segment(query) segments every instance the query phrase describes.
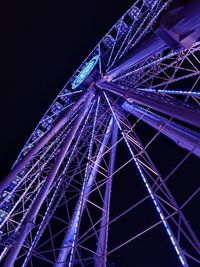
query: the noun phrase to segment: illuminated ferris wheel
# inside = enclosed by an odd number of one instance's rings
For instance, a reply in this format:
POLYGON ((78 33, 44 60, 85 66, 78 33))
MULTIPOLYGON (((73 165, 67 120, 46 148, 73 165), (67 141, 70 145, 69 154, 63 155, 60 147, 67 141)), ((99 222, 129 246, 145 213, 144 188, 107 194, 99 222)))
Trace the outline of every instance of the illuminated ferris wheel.
MULTIPOLYGON (((39 123, 22 150, 10 172, 0 184, 0 259, 2 266, 92 266, 99 267, 112 266, 116 254, 130 246, 133 254, 138 238, 148 239, 152 231, 160 231, 160 246, 164 235, 168 238, 168 248, 172 250, 177 261, 177 266, 200 266, 200 245, 197 232, 198 210, 195 205, 200 189, 198 173, 192 172, 199 167, 200 144, 200 5, 198 0, 137 0, 101 40, 63 88, 39 123), (130 197, 129 192, 137 192, 137 186, 142 188, 140 194, 130 197), (124 199, 129 199, 124 206, 117 207, 118 203, 123 204, 124 199), (132 228, 125 226, 127 221, 131 222, 132 228), (141 215, 143 209, 147 214, 141 215), (127 189, 123 190, 124 183, 127 189)), ((135 266, 142 266, 136 262, 135 266)))

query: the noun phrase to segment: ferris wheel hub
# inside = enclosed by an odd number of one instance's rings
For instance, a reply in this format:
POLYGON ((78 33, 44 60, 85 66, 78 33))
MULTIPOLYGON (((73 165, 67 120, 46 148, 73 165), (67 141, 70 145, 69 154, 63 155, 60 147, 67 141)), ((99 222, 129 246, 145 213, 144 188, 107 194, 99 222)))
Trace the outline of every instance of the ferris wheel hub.
POLYGON ((89 75, 92 72, 96 65, 99 60, 99 55, 94 56, 89 62, 87 62, 83 68, 75 79, 73 83, 72 84, 72 90, 76 89, 89 75))

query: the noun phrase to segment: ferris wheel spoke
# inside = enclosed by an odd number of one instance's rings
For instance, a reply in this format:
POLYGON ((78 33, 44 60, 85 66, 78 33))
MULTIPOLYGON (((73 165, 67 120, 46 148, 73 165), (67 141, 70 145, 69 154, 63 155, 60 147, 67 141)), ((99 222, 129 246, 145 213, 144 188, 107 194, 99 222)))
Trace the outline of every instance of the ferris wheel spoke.
POLYGON ((70 91, 66 93, 64 93, 64 92, 59 95, 60 97, 69 96, 82 93, 84 91, 82 90, 76 90, 78 91, 70 92, 70 91))
MULTIPOLYGON (((111 250, 107 253, 107 257, 108 256, 114 252, 118 250, 126 245, 139 237, 155 228, 160 225, 162 224, 162 220, 158 221, 157 223, 155 223, 149 227, 139 233, 128 240, 127 240, 121 244, 111 250)), ((172 216, 167 217, 166 220, 171 217, 176 215, 176 212, 175 212, 170 215, 172 216)))
POLYGON ((96 256, 95 261, 95 265, 93 266, 98 267, 100 263, 101 265, 105 265, 107 261, 107 256, 106 258, 107 253, 108 233, 109 212, 110 208, 110 203, 111 193, 112 183, 114 168, 116 153, 117 146, 115 146, 118 136, 118 128, 115 122, 114 121, 113 126, 112 142, 111 145, 112 147, 110 156, 108 172, 108 178, 105 191, 103 203, 104 203, 102 214, 102 218, 100 228, 99 236, 99 240, 96 252, 96 253, 101 256, 96 256))
POLYGON ((199 157, 200 157, 200 136, 199 134, 188 129, 184 127, 166 119, 152 112, 146 110, 138 106, 125 102, 122 106, 127 112, 129 112, 146 123, 166 136, 172 140, 179 146, 190 151, 199 157))
MULTIPOLYGON (((106 226, 110 227, 112 224, 121 218, 129 213, 142 204, 151 197, 148 194, 147 196, 143 198, 136 203, 135 203, 121 213, 119 214, 115 217, 109 220, 111 221, 107 222, 106 226)), ((92 227, 90 228, 86 231, 85 232, 80 238, 79 245, 80 246, 89 239, 94 236, 94 233, 91 233, 91 234, 87 236, 87 235, 92 229, 92 227)), ((101 217, 100 220, 95 223, 98 224, 102 219, 101 217)), ((102 230, 100 229, 102 228, 98 229, 97 233, 98 233, 102 230)))
MULTIPOLYGON (((194 68, 192 64, 188 64, 187 68, 183 67, 187 60, 192 55, 192 51, 198 52, 200 46, 193 46, 190 50, 182 52, 172 52, 165 56, 159 55, 154 58, 150 59, 150 64, 148 61, 141 66, 134 68, 121 75, 113 80, 113 82, 119 82, 124 85, 128 84, 132 84, 134 81, 134 87, 141 87, 145 85, 145 87, 152 87, 157 84, 158 84, 159 80, 164 80, 168 81, 169 86, 171 84, 172 80, 175 76, 180 77, 184 76, 183 73, 188 74, 198 73, 198 68, 194 68), (173 73, 171 74, 171 69, 174 69, 173 73)), ((166 90, 166 85, 165 88, 166 90)))
POLYGON ((90 102, 93 97, 93 94, 90 94, 90 96, 84 104, 84 105, 71 130, 69 135, 67 136, 65 141, 58 155, 54 165, 52 169, 43 186, 39 192, 34 202, 26 216, 27 223, 21 228, 20 233, 20 237, 16 240, 15 244, 10 251, 5 261, 5 265, 13 265, 17 256, 26 237, 34 223, 35 218, 45 198, 58 170, 67 152, 76 132, 86 113, 90 102))
MULTIPOLYGON (((134 150, 132 149, 130 144, 122 128, 116 115, 115 114, 113 109, 105 93, 104 94, 109 105, 112 111, 113 116, 114 116, 119 128, 120 129, 125 142, 126 143, 129 150, 134 159, 134 161, 143 180, 156 208, 159 214, 159 215, 163 221, 163 223, 168 234, 175 249, 180 260, 182 264, 188 266, 187 262, 185 258, 184 253, 181 248, 179 242, 173 233, 169 224, 166 220, 166 215, 165 211, 160 207, 162 206, 160 202, 160 201, 154 191, 155 189, 152 188, 145 174, 145 170, 138 159, 138 156, 135 156, 134 150)), ((189 234, 190 234, 195 241, 195 246, 196 244, 197 248, 199 243, 194 233, 191 228, 187 223, 187 221, 183 215, 181 211, 180 211, 179 215, 184 222, 187 226, 189 234)), ((169 196, 173 204, 180 210, 177 205, 174 199, 164 183, 164 188, 169 196)))
MULTIPOLYGON (((165 182, 162 178, 157 185, 157 182, 152 179, 154 181, 154 185, 151 187, 158 198, 158 201, 162 207, 166 210, 166 209, 163 205, 163 203, 169 205, 169 207, 171 202, 173 210, 175 206, 175 210, 178 210, 179 219, 180 219, 183 224, 184 222, 185 228, 188 231, 183 230, 174 218, 171 219, 176 226, 178 230, 180 236, 180 232, 184 235, 196 251, 196 252, 200 254, 200 247, 198 239, 195 234, 185 217, 182 211, 183 205, 179 206, 178 205, 174 198, 169 190, 166 185, 166 180, 169 176, 165 179, 165 182), (163 191, 162 189, 162 193, 164 197, 164 194, 170 202, 170 203, 168 203, 163 199, 163 197, 159 196, 158 193, 160 191, 161 187, 165 190, 166 194, 166 196, 163 191)), ((155 168, 155 173, 158 172, 155 166, 148 155, 148 154, 145 148, 143 148, 144 152, 147 156, 150 162, 150 165, 152 165, 152 168, 155 168)), ((198 189, 193 193, 192 193, 189 199, 190 200, 194 198, 198 191, 198 189)), ((133 131, 134 136, 135 135, 138 140, 138 142, 140 142, 135 131, 133 131)), ((141 163, 138 156, 137 157, 139 164, 141 163)), ((160 180, 161 176, 160 175, 156 174, 159 178, 160 180)), ((131 133, 131 126, 129 126, 131 133)), ((192 153, 190 152, 187 154, 189 155, 192 153)), ((182 165, 184 161, 181 161, 182 165)), ((141 167, 145 170, 141 164, 141 167)), ((133 146, 135 146, 134 143, 133 146)), ((141 146, 142 148, 142 143, 141 146)), ((171 172, 170 175, 171 177, 171 172)))
MULTIPOLYGON (((157 190, 161 190, 163 194, 169 200, 173 199, 171 196, 170 192, 166 189, 166 193, 162 190, 162 186, 166 187, 165 186, 165 182, 164 181, 160 182, 160 175, 158 171, 147 152, 146 147, 147 149, 147 145, 143 146, 138 136, 135 131, 133 126, 131 126, 131 125, 127 118, 125 118, 126 123, 123 123, 123 119, 119 118, 120 125, 123 127, 123 132, 129 142, 134 148, 136 152, 136 156, 138 160, 142 167, 148 175, 150 179, 151 179, 153 183, 152 187, 155 193, 157 190), (131 142, 134 137, 140 145, 139 147, 135 145, 135 142, 131 142), (154 176, 157 177, 156 180, 152 177, 154 176), (148 173, 150 169, 151 173, 148 173), (133 138, 130 138, 131 135, 133 138)), ((174 199, 172 204, 171 202, 171 205, 174 205, 173 203, 176 203, 174 199)), ((170 207, 170 205, 169 203, 165 202, 169 205, 170 207)), ((173 209, 174 207, 175 206, 171 206, 173 209)), ((190 155, 190 151, 188 155, 190 155)), ((182 160, 181 165, 183 162, 182 160)), ((169 178, 169 177, 170 176, 166 177, 169 178)))
MULTIPOLYGON (((41 172, 37 173, 36 171, 36 175, 34 179, 33 180, 34 175, 32 171, 31 173, 31 177, 30 175, 31 181, 30 183, 26 183, 28 182, 27 177, 25 181, 26 186, 25 189, 21 188, 16 191, 16 188, 14 188, 15 190, 15 195, 12 194, 14 198, 15 196, 15 204, 12 209, 9 213, 7 217, 10 219, 8 216, 10 216, 11 213, 12 215, 12 211, 16 210, 16 212, 19 208, 20 207, 16 208, 17 206, 18 204, 18 207, 21 200, 22 202, 23 207, 26 203, 27 202, 31 200, 31 195, 35 196, 34 195, 34 191, 38 189, 32 186, 35 182, 35 179, 37 183, 37 180, 40 175, 42 179, 41 182, 43 182, 43 178, 40 173, 41 172), (35 188, 33 192, 30 191, 31 187, 35 188), (18 200, 16 200, 17 196, 18 198, 18 200), (22 190, 22 195, 21 193, 22 190), (18 196, 19 194, 19 198, 18 196)), ((45 165, 47 165, 49 161, 51 161, 54 156, 55 158, 56 152, 56 147, 54 143, 53 149, 54 149, 51 155, 49 153, 48 156, 48 160, 45 161, 45 164, 44 164, 40 166, 41 170, 44 169, 45 165)), ((70 132, 68 131, 62 139, 70 132)), ((18 218, 19 220, 19 218, 18 214, 16 214, 18 218)), ((59 147, 59 143, 57 148, 58 149, 59 147)), ((4 199, 4 203, 6 200, 7 199, 4 199)), ((5 224, 6 220, 6 218, 4 221, 5 224)), ((40 184, 36 185, 39 186, 40 186, 40 184)), ((22 177, 25 179, 26 175, 25 177, 22 177)), ((3 203, 2 201, 1 206, 3 203)), ((15 216, 15 213, 14 215, 11 216, 15 216)), ((73 120, 70 121, 73 122, 73 120)), ((23 211, 26 212, 26 211, 27 210, 23 211)), ((22 223, 21 221, 20 225, 22 223)))
POLYGON ((165 63, 165 61, 159 61, 157 65, 153 65, 153 67, 146 70, 145 74, 142 74, 139 78, 139 75, 136 81, 136 86, 139 86, 143 84, 147 84, 148 87, 150 83, 152 87, 158 84, 161 80, 168 81, 168 83, 163 84, 165 85, 164 89, 173 82, 177 80, 173 80, 177 78, 181 81, 181 77, 187 76, 184 78, 188 78, 187 75, 198 73, 199 69, 195 67, 194 69, 193 64, 189 63, 186 62, 188 62, 188 58, 192 56, 192 51, 197 52, 198 52, 199 48, 198 44, 193 46, 190 50, 182 51, 184 52, 179 53, 171 58, 169 57, 165 63), (187 69, 185 66, 187 63, 187 69))
MULTIPOLYGON (((179 77, 181 72, 181 71, 181 66, 185 64, 189 57, 193 56, 194 58, 194 53, 199 51, 199 46, 197 42, 190 50, 175 52, 168 51, 167 55, 159 54, 149 59, 140 66, 140 65, 133 68, 129 70, 125 73, 114 79, 113 78, 113 82, 120 82, 120 84, 127 85, 127 84, 132 85, 133 82, 135 87, 141 87, 147 85, 144 87, 151 87, 154 83, 155 78, 162 80, 164 76, 169 81, 169 85, 171 81, 167 75, 168 71, 171 79, 178 71, 179 77), (174 69, 173 73, 171 75, 171 69, 174 69)), ((198 71, 198 68, 193 68, 193 64, 189 63, 187 67, 188 71, 187 70, 188 74, 198 71)), ((185 73, 187 68, 182 68, 185 73)))
MULTIPOLYGON (((73 257, 72 253, 74 253, 74 250, 72 250, 72 244, 74 247, 73 241, 74 243, 73 236, 77 237, 76 236, 77 232, 77 227, 76 225, 80 218, 79 216, 81 216, 85 206, 86 202, 87 199, 92 188, 97 172, 98 167, 102 159, 102 155, 104 152, 106 148, 106 146, 110 138, 111 129, 112 125, 112 119, 109 124, 100 148, 94 165, 92 168, 90 175, 87 182, 84 186, 83 192, 77 203, 77 209, 75 209, 71 220, 69 229, 66 233, 64 239, 62 248, 59 252, 59 254, 56 262, 56 266, 62 266, 70 252, 71 250, 71 257, 73 257)), ((86 175, 85 178, 86 180, 86 175)))
POLYGON ((117 62, 116 66, 113 66, 113 68, 107 72, 105 77, 107 81, 111 81, 135 66, 136 65, 140 64, 146 61, 146 59, 153 56, 157 53, 161 52, 166 48, 166 44, 164 43, 162 39, 160 39, 153 34, 149 34, 146 38, 141 44, 139 43, 132 49, 123 57, 117 62))
POLYGON ((29 152, 12 170, 5 178, 0 184, 0 191, 2 191, 18 174, 31 159, 32 159, 33 155, 37 153, 52 137, 56 132, 60 130, 60 129, 74 112, 80 105, 80 104, 84 102, 87 97, 92 93, 87 91, 79 101, 77 101, 73 107, 55 124, 39 141, 29 152))
POLYGON ((99 60, 99 69, 101 75, 102 73, 102 56, 101 45, 99 42, 98 46, 98 50, 99 60))
POLYGON ((167 59, 170 59, 177 55, 178 52, 172 52, 167 55, 162 57, 158 57, 157 59, 157 57, 150 62, 151 63, 147 62, 142 66, 137 67, 132 70, 129 71, 124 74, 123 74, 118 77, 113 79, 112 81, 114 82, 122 80, 125 78, 129 77, 130 76, 137 75, 139 72, 140 76, 142 72, 148 68, 157 66, 160 63, 167 59))
MULTIPOLYGON (((193 184, 192 178, 195 174, 190 172, 200 156, 200 136, 198 132, 200 125, 200 67, 199 16, 200 12, 198 0, 184 1, 180 3, 176 0, 135 0, 134 4, 127 10, 93 50, 70 78, 40 121, 21 151, 10 172, 0 186, 0 259, 6 267, 10 267, 15 263, 23 267, 46 263, 58 267, 79 265, 84 266, 107 266, 114 258, 113 254, 134 240, 154 229, 158 232, 165 230, 177 258, 184 267, 188 267, 192 261, 199 264, 200 246, 195 227, 196 221, 185 219, 195 206, 200 189, 195 179, 193 184), (109 231, 111 238, 116 226, 115 222, 124 224, 121 219, 133 218, 131 212, 144 206, 152 209, 146 225, 141 228, 141 232, 134 228, 137 232, 124 238, 113 245, 108 241, 109 231), (128 190, 126 182, 131 185, 126 172, 131 166, 144 185, 130 203, 127 197, 120 197, 120 207, 115 206, 113 213, 111 195, 113 181, 122 182, 128 196, 128 190), (123 153, 116 155, 118 149, 123 153), (188 186, 184 189, 185 180, 188 186), (118 181, 118 177, 124 178, 118 181)), ((121 189, 114 185, 113 202, 121 195, 121 189)))
POLYGON ((142 3, 140 8, 137 7, 137 3, 136 2, 129 11, 130 15, 131 13, 134 19, 132 24, 129 28, 129 30, 120 46, 112 63, 107 70, 107 72, 108 72, 118 59, 119 59, 125 55, 127 51, 128 51, 137 44, 139 40, 141 40, 144 35, 148 33, 154 23, 156 19, 165 8, 169 5, 170 1, 169 1, 163 5, 157 1, 153 1, 149 8, 144 4, 146 3, 142 3))
MULTIPOLYGON (((179 46, 179 50, 183 50, 188 47, 183 44, 181 40, 172 39, 175 37, 171 37, 167 40, 165 33, 163 36, 163 31, 165 23, 164 24, 155 29, 155 33, 152 32, 147 34, 142 40, 139 39, 134 43, 132 48, 123 56, 121 58, 113 67, 113 68, 108 71, 105 76, 106 80, 111 81, 135 66, 144 62, 150 57, 152 57, 159 53, 162 53, 168 47, 172 47, 174 51, 179 46)), ((198 24, 193 21, 193 23, 190 19, 191 14, 188 10, 188 13, 182 26, 186 28, 185 30, 189 33, 190 29, 189 25, 197 29, 198 29, 198 24)), ((170 10, 161 17, 161 21, 165 21, 169 14, 170 14, 171 10, 170 10)), ((181 27, 175 31, 178 35, 182 35, 182 29, 181 27)), ((193 44, 191 41, 189 48, 197 42, 198 38, 194 39, 193 44)), ((184 6, 185 11, 189 7, 191 3, 189 3, 184 6)), ((192 14, 194 17, 198 17, 198 10, 194 11, 196 14, 192 14)), ((146 33, 146 29, 142 32, 142 37, 146 33)), ((165 30, 168 37, 167 29, 165 29, 165 30)), ((158 11, 155 17, 160 13, 158 11)), ((197 3, 193 4, 197 7, 197 3)), ((173 7, 171 11, 174 11, 173 7)))
MULTIPOLYGON (((182 237, 186 238, 187 240, 195 251, 196 251, 199 256, 200 254, 200 249, 199 242, 193 231, 188 223, 188 222, 184 216, 182 210, 180 210, 178 214, 179 215, 178 219, 176 219, 173 217, 172 216, 169 220, 169 224, 170 223, 177 229, 178 233, 179 241, 182 234, 182 237), (183 225, 183 223, 184 222, 188 230, 184 230, 183 227, 180 226, 181 222, 183 225), (189 232, 186 231, 190 230, 189 231, 189 232), (182 222, 182 220, 184 221, 182 222)), ((163 204, 163 200, 159 198, 159 203, 161 207, 166 214, 167 217, 168 215, 169 217, 170 213, 163 204)))
POLYGON ((161 94, 178 95, 183 96, 181 95, 190 96, 200 96, 200 90, 198 91, 194 91, 186 89, 175 89, 171 90, 165 89, 156 89, 158 90, 154 89, 142 88, 137 88, 137 90, 146 92, 161 93, 161 94))
POLYGON ((175 77, 168 79, 170 80, 167 80, 152 86, 154 88, 162 88, 164 86, 180 81, 196 76, 200 77, 199 76, 200 74, 200 70, 196 71, 195 71, 189 74, 183 75, 179 77, 173 78, 175 77))
MULTIPOLYGON (((19 174, 19 180, 16 186, 10 191, 9 189, 10 195, 14 194, 12 193, 19 188, 20 189, 21 184, 29 179, 29 176, 33 175, 33 174, 35 170, 34 168, 38 168, 39 163, 42 170, 45 167, 55 154, 56 148, 57 147, 61 144, 62 140, 64 137, 69 131, 68 127, 70 127, 70 124, 71 123, 73 122, 76 116, 75 116, 71 118, 71 122, 68 124, 66 128, 63 129, 63 130, 53 137, 53 141, 48 144, 39 151, 38 154, 35 155, 35 160, 31 159, 30 163, 27 164, 24 168, 19 174), (49 157, 48 158, 47 162, 40 164, 40 162, 45 161, 45 157, 49 157), (54 154, 54 155, 52 154, 53 152, 54 154), (27 167, 27 171, 26 169, 27 167)), ((0 204, 2 204, 6 201, 8 200, 9 194, 7 197, 3 199, 3 200, 0 204)), ((25 155, 24 153, 24 157, 27 153, 27 151, 25 155)))
MULTIPOLYGON (((33 165, 27 172, 20 174, 18 184, 14 187, 12 191, 9 190, 9 194, 5 197, 1 203, 1 206, 6 205, 13 199, 14 203, 12 207, 11 206, 7 215, 4 219, 1 224, 1 230, 6 222, 7 224, 16 217, 17 219, 16 224, 14 228, 17 231, 25 218, 27 210, 31 202, 35 195, 35 192, 40 189, 44 181, 43 175, 41 175, 42 171, 56 155, 56 152, 68 132, 63 136, 62 135, 65 130, 59 134, 54 141, 58 143, 57 146, 55 144, 51 143, 47 148, 41 155, 33 165), (45 162, 44 157, 45 157, 47 153, 47 158, 45 162), (18 210, 21 210, 21 214, 19 214, 18 210), (39 171, 37 170, 39 165, 39 171), (33 170, 35 166, 36 170, 33 170), (53 147, 51 154, 50 152, 53 147)), ((12 235, 6 239, 12 239, 13 232, 13 226, 10 230, 12 235)), ((6 192, 8 191, 3 191, 6 192)))
POLYGON ((121 57, 125 54, 128 49, 132 48, 142 39, 145 34, 147 34, 152 27, 158 17, 163 11, 171 2, 172 1, 168 1, 161 6, 159 6, 159 1, 154 1, 152 6, 147 15, 143 20, 139 27, 130 40, 127 47, 126 46, 123 52, 122 51, 121 57), (145 28, 144 25, 149 18, 150 16, 150 21, 149 19, 148 24, 145 28), (157 4, 157 9, 156 7, 157 4))
POLYGON ((78 92, 79 94, 81 90, 77 91, 76 93, 70 92, 67 88, 68 84, 63 87, 63 88, 60 93, 53 102, 49 109, 46 112, 34 130, 30 137, 27 141, 24 147, 14 163, 12 168, 14 168, 19 162, 23 156, 23 152, 30 144, 38 142, 44 134, 46 134, 58 118, 62 114, 65 112, 68 112, 70 107, 77 102, 79 95, 77 97, 78 92))
MULTIPOLYGON (((143 7, 144 9, 144 4, 142 4, 141 8, 138 8, 137 5, 140 1, 138 1, 130 8, 128 13, 132 16, 133 21, 131 25, 130 25, 127 33, 123 39, 122 43, 120 44, 118 49, 117 50, 116 54, 113 60, 112 59, 112 63, 108 66, 107 71, 109 71, 111 67, 115 64, 116 60, 122 55, 122 53, 125 49, 123 51, 124 45, 125 47, 126 45, 126 50, 128 49, 127 44, 129 41, 131 37, 132 32, 134 32, 134 31, 136 27, 135 27, 137 23, 138 18, 141 14, 142 12, 143 7)), ((143 16, 147 13, 147 12, 144 14, 142 14, 143 16)))
POLYGON ((107 64, 107 68, 109 66, 112 59, 113 53, 115 49, 117 41, 119 37, 122 30, 123 20, 124 22, 124 17, 123 15, 119 22, 117 26, 117 33, 115 41, 110 53, 107 64))
POLYGON ((194 84, 191 89, 175 89, 171 90, 165 89, 160 89, 142 88, 137 88, 137 90, 147 92, 158 94, 169 97, 170 96, 179 97, 179 98, 181 97, 184 103, 191 103, 191 105, 198 106, 200 106, 200 90, 198 89, 195 90, 194 88, 199 82, 200 76, 199 76, 194 83, 194 84))
MULTIPOLYGON (((90 167, 90 163, 88 162, 86 166, 86 167, 83 179, 83 183, 80 196, 77 203, 77 209, 74 213, 73 215, 75 223, 74 231, 72 234, 72 239, 70 243, 68 245, 66 241, 65 241, 64 245, 68 246, 71 245, 70 247, 71 251, 70 252, 69 267, 72 266, 72 263, 75 257, 76 250, 77 246, 77 242, 78 234, 80 226, 81 214, 84 207, 85 196, 85 192, 87 192, 87 187, 88 183, 87 180, 89 176, 90 167)), ((89 142, 88 160, 90 160, 92 156, 92 154, 94 143, 95 130, 96 128, 97 118, 99 110, 99 105, 100 97, 98 97, 97 107, 95 113, 94 120, 91 137, 90 144, 89 142)), ((62 254, 62 261, 61 259, 62 265, 66 260, 66 258, 68 254, 66 251, 64 255, 62 254), (63 260, 63 256, 64 258, 65 256, 64 261, 63 260)), ((59 260, 60 262, 59 253, 58 258, 58 263, 56 263, 56 265, 60 265, 59 260)), ((62 249, 62 253, 64 252, 64 249, 62 249)))
POLYGON ((198 108, 194 109, 193 107, 189 105, 184 105, 186 104, 181 101, 177 100, 176 99, 159 97, 159 95, 149 94, 144 93, 140 94, 139 91, 133 90, 104 82, 105 83, 101 84, 102 88, 115 94, 118 95, 122 96, 124 98, 129 102, 143 105, 151 108, 171 117, 171 116, 178 119, 179 120, 186 123, 191 124, 199 128, 200 122, 199 110, 198 108))
MULTIPOLYGON (((59 218, 54 215, 55 209, 56 209, 61 205, 60 202, 63 197, 63 195, 65 196, 66 191, 69 185, 70 181, 68 179, 67 182, 64 186, 64 188, 59 196, 59 194, 55 194, 58 192, 55 191, 53 196, 51 199, 50 206, 48 206, 47 212, 48 210, 50 211, 47 213, 45 213, 45 216, 42 221, 42 225, 41 223, 38 231, 33 241, 31 248, 29 252, 35 253, 35 250, 34 252, 32 251, 35 246, 36 246, 38 241, 39 241, 40 236, 44 230, 45 226, 46 228, 46 224, 48 225, 49 222, 52 217, 56 219, 56 220, 60 220, 60 218, 59 218), (52 210, 49 210, 50 207, 52 204, 53 199, 54 197, 58 197, 58 199, 55 205, 52 210), (46 217, 46 221, 45 219, 46 217)), ((25 267, 25 263, 28 261, 26 260, 25 259, 24 265, 25 267)), ((58 186, 61 186, 58 184, 59 185, 55 188, 58 189, 59 189, 58 186)), ((51 243, 53 238, 53 236, 51 239, 51 243)), ((48 239, 47 241, 44 243, 48 243, 48 239)), ((30 257, 32 255, 26 255, 30 257)), ((41 213, 41 217, 43 217, 42 215, 41 213)), ((62 178, 63 177, 59 178, 62 179, 62 178)), ((70 201, 70 199, 67 200, 70 201)), ((63 203, 66 204, 66 202, 63 203)), ((64 223, 66 222, 64 221, 63 221, 64 223)), ((41 244, 40 247, 42 246, 41 244)), ((62 173, 61 175, 63 175, 62 173)), ((52 236, 51 234, 50 236, 52 236)), ((76 173, 76 170, 75 171, 76 173)), ((61 180, 60 181, 61 183, 61 180)))
MULTIPOLYGON (((41 224, 35 236, 31 246, 25 260, 24 261, 23 266, 26 266, 27 262, 29 261, 31 256, 32 256, 33 250, 36 246, 39 241, 40 238, 52 216, 53 216, 56 208, 59 204, 62 199, 64 194, 65 194, 65 191, 69 185, 74 176, 77 171, 75 168, 74 173, 67 182, 65 186, 65 189, 59 197, 52 211, 52 206, 57 196, 57 194, 60 189, 63 179, 65 179, 66 172, 72 160, 75 156, 75 152, 77 151, 77 147, 79 143, 82 136, 84 130, 88 122, 89 118, 91 114, 92 108, 91 108, 86 118, 86 119, 75 144, 68 160, 63 171, 60 176, 58 182, 56 182, 56 188, 49 204, 46 211, 41 224)), ((84 159, 83 155, 80 161, 80 165, 84 159)))

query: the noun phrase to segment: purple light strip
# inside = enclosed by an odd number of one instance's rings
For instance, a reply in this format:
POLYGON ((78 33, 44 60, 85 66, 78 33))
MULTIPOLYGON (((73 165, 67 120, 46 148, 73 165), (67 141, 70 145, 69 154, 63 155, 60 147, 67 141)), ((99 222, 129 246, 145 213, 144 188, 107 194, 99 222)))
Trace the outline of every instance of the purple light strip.
POLYGON ((48 206, 38 230, 35 236, 25 260, 22 266, 23 267, 25 267, 28 261, 30 254, 36 243, 38 236, 40 232, 40 230, 43 224, 42 224, 46 218, 46 216, 56 196, 61 184, 63 178, 63 174, 64 174, 67 168, 68 168, 78 144, 82 135, 83 131, 85 128, 90 115, 93 107, 94 103, 93 103, 85 121, 79 135, 75 144, 68 160, 66 164, 65 168, 60 176, 59 180, 56 187, 55 191, 48 206))
MULTIPOLYGON (((68 267, 71 267, 73 263, 73 258, 76 241, 76 239, 81 213, 83 198, 84 200, 85 187, 87 183, 88 174, 90 163, 89 161, 86 167, 85 176, 83 181, 83 185, 80 197, 80 201, 79 201, 77 214, 76 218, 76 222, 75 226, 73 239, 72 243, 70 256, 69 263, 68 267)), ((99 96, 97 103, 97 107, 96 108, 94 121, 92 134, 90 142, 88 156, 88 160, 90 160, 92 152, 94 135, 95 133, 95 129, 97 118, 99 106, 100 98, 99 96)))
POLYGON ((149 185, 141 167, 140 166, 136 157, 128 141, 117 118, 115 113, 111 105, 105 92, 103 93, 110 108, 117 124, 119 128, 126 143, 131 155, 132 156, 137 168, 150 195, 162 221, 168 234, 173 245, 177 254, 182 265, 185 266, 189 267, 184 259, 182 254, 179 248, 178 247, 177 241, 175 239, 169 225, 164 217, 164 216, 160 208, 159 204, 156 199, 152 190, 149 185))
POLYGON ((200 97, 200 90, 199 92, 197 91, 192 91, 176 90, 170 90, 162 89, 164 90, 160 89, 156 90, 156 89, 141 88, 137 88, 137 90, 146 92, 163 93, 173 94, 186 95, 199 95, 200 97))

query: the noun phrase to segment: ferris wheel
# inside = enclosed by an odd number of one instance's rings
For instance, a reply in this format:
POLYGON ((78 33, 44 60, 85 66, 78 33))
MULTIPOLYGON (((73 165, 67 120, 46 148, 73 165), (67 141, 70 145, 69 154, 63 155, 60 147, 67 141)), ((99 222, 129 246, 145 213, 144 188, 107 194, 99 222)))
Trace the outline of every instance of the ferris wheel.
MULTIPOLYGON (((200 244, 198 238, 198 221, 199 205, 198 200, 200 189, 198 169, 200 153, 200 6, 199 0, 136 0, 130 8, 116 23, 91 52, 60 92, 35 129, 19 155, 10 172, 0 183, 0 261, 2 266, 70 266, 93 266, 97 267, 114 266, 117 255, 122 250, 134 251, 138 239, 148 240, 152 232, 161 232, 158 247, 167 240, 166 245, 173 253, 177 266, 200 266, 200 244)), ((141 255, 145 258, 145 253, 141 251, 141 255)), ((144 266, 136 262, 135 266, 144 266)))

